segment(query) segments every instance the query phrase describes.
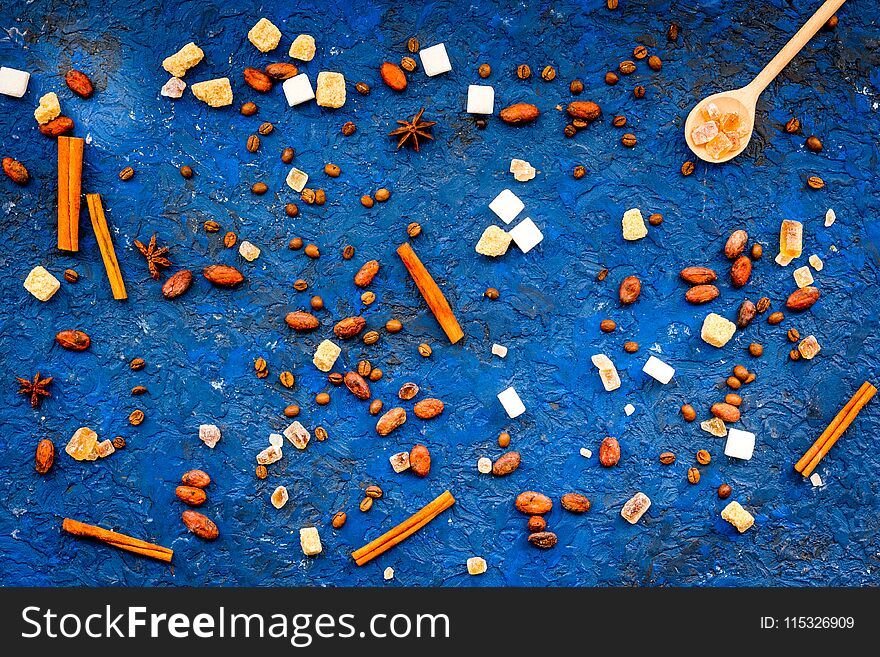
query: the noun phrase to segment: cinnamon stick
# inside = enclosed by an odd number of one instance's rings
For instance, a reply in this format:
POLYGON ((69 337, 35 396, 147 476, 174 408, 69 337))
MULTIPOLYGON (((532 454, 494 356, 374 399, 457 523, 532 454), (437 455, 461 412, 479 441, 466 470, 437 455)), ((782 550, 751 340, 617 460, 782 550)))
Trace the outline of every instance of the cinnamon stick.
POLYGON ((432 277, 409 245, 405 242, 397 249, 397 253, 410 274, 427 304, 449 339, 453 344, 460 340, 464 334, 448 302, 432 277))
POLYGON ((832 434, 839 426, 843 420, 858 400, 871 385, 869 382, 865 381, 858 390, 836 416, 810 448, 794 466, 797 472, 802 472, 805 467, 821 449, 832 434))
POLYGON ((100 194, 87 194, 86 198, 92 225, 101 253, 114 298, 118 300, 127 300, 127 294, 105 217, 100 194))
POLYGON ((839 425, 812 459, 802 472, 803 477, 808 477, 818 465, 822 458, 827 455, 830 450, 852 422, 860 411, 873 397, 877 391, 876 387, 869 384, 869 387, 856 402, 839 425))
POLYGON ((83 154, 84 142, 82 138, 58 136, 58 248, 67 251, 78 251, 79 224, 83 154))
POLYGON ((361 566, 398 544, 416 532, 454 504, 455 500, 451 493, 447 490, 412 516, 376 539, 351 553, 357 564, 361 566))
POLYGON ((113 547, 159 560, 167 563, 171 562, 173 555, 172 550, 159 545, 146 542, 129 536, 77 521, 69 518, 64 518, 61 529, 73 535, 97 539, 113 547))

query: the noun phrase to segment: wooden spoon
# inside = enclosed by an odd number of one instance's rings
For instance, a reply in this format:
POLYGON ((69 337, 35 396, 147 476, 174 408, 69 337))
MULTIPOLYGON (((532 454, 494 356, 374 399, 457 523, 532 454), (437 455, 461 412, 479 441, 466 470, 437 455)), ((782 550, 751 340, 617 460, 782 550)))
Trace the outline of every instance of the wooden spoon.
POLYGON ((765 88, 781 71, 843 4, 847 0, 827 0, 755 78, 751 83, 744 87, 711 95, 699 102, 690 112, 685 123, 685 139, 691 150, 702 160, 713 163, 720 163, 728 161, 742 152, 748 144, 753 132, 757 100, 765 88), (724 154, 718 159, 711 158, 703 145, 696 145, 692 138, 692 131, 700 124, 705 122, 699 110, 710 102, 715 104, 721 113, 738 113, 742 122, 748 123, 748 134, 740 139, 739 147, 724 154))

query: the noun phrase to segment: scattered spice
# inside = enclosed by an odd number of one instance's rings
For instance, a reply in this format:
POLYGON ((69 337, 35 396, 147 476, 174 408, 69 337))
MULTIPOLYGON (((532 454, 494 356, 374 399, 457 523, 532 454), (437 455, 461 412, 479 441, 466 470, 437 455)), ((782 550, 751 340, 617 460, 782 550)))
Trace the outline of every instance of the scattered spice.
POLYGON ((153 279, 157 280, 161 277, 159 267, 169 267, 173 263, 165 256, 170 250, 166 247, 158 247, 156 242, 157 236, 155 232, 146 247, 136 238, 133 242, 136 247, 146 259, 149 272, 153 279))
POLYGON ((419 138, 433 140, 433 136, 428 131, 437 123, 421 120, 426 108, 421 108, 417 114, 410 121, 402 120, 396 122, 402 126, 390 132, 388 136, 400 136, 396 147, 399 149, 406 144, 411 144, 416 153, 420 151, 419 138))
POLYGON ((32 380, 19 377, 16 377, 20 387, 17 393, 29 396, 31 407, 35 410, 39 405, 42 397, 50 397, 52 393, 49 393, 48 388, 51 384, 54 377, 41 377, 41 373, 38 371, 32 380))

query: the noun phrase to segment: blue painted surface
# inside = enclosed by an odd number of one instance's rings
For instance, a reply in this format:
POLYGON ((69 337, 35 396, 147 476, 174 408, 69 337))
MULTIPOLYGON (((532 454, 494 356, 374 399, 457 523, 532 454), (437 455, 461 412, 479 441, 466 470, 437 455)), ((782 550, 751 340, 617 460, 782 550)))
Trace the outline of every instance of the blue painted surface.
POLYGON ((836 32, 820 34, 766 92, 759 105, 756 134, 745 155, 722 167, 702 165, 687 179, 677 172, 688 155, 680 130, 687 111, 701 95, 748 82, 819 2, 623 2, 616 13, 599 2, 474 3, 274 2, 240 10, 214 1, 60 4, 37 0, 0 8, 0 63, 34 73, 25 99, 0 98, 3 153, 25 161, 34 179, 25 189, 2 180, 2 271, 0 425, 0 583, 7 585, 859 585, 877 583, 880 512, 877 402, 866 409, 818 470, 827 484, 814 489, 790 468, 863 380, 878 381, 878 65, 875 6, 848 2, 836 32), (337 319, 363 310, 351 275, 367 258, 381 259, 376 304, 362 311, 372 329, 397 316, 406 328, 371 347, 347 344, 341 361, 347 368, 367 356, 387 374, 373 389, 389 405, 405 380, 446 401, 446 413, 430 423, 413 418, 390 438, 377 438, 365 404, 336 388, 330 406, 317 408, 313 395, 330 388, 311 364, 311 352, 337 319), (31 114, 39 96, 53 89, 87 137, 84 191, 102 192, 130 299, 113 302, 84 208, 79 254, 55 251, 55 143, 40 135, 31 114), (794 286, 790 271, 772 263, 781 218, 805 222, 805 256, 817 252, 824 260, 818 305, 774 328, 761 319, 719 351, 699 340, 699 323, 709 310, 732 317, 743 297, 769 296, 778 309, 794 286), (337 70, 374 88, 365 98, 350 89, 344 109, 287 108, 279 89, 260 97, 243 85, 241 68, 285 60, 290 41, 301 31, 317 35, 318 55, 304 71, 337 70), (690 401, 702 416, 724 395, 723 382, 738 361, 756 369, 757 381, 745 389, 742 427, 759 434, 753 461, 740 463, 723 456, 723 441, 682 422, 677 408, 690 401), (248 282, 233 292, 211 289, 200 276, 186 296, 167 303, 131 243, 155 233, 171 250, 172 270, 221 262, 240 266, 248 282), (546 239, 527 256, 514 249, 496 262, 474 254, 473 245, 493 218, 486 205, 504 187, 514 187, 546 239), (235 91, 234 107, 214 111, 187 94, 179 102, 160 97, 162 59, 192 39, 207 53, 187 82, 229 75, 235 91), (413 246, 446 292, 468 337, 450 347, 394 254, 411 220, 425 227, 413 246), (589 494, 594 508, 580 517, 556 509, 547 517, 561 544, 546 553, 531 548, 512 498, 525 489, 589 494), (512 128, 494 118, 482 132, 462 110, 480 62, 491 63, 498 104, 535 101, 544 113, 532 127, 512 128), (448 488, 458 497, 456 506, 415 537, 361 569, 348 554, 448 488), (170 546, 177 552, 173 568, 65 536, 58 529, 64 515, 110 527, 170 546), (412 34, 426 46, 445 41, 454 71, 434 79, 416 72, 402 95, 384 88, 376 72, 382 60, 399 61, 412 34), (330 440, 286 453, 265 482, 254 478, 254 456, 287 422, 279 411, 295 401, 307 427, 327 427, 330 440), (174 489, 182 473, 197 466, 212 473, 206 513, 220 525, 221 539, 208 545, 184 530, 174 489), (289 220, 280 149, 289 144, 329 201, 289 220), (744 228, 766 249, 742 292, 729 287, 722 245, 735 228, 744 228), (576 76, 605 111, 602 119, 569 141, 562 136, 568 82, 576 76), (98 463, 73 462, 62 449, 78 426, 90 426, 103 438, 124 435, 129 447, 98 463), (705 308, 687 305, 677 271, 690 263, 723 271, 720 298, 705 308), (397 151, 385 132, 425 105, 437 138, 419 153, 397 151), (40 263, 57 275, 74 266, 83 278, 42 305, 20 287, 29 269, 40 263), (524 465, 504 480, 476 474, 476 460, 501 454, 494 438, 509 429, 524 465), (429 444, 434 460, 429 478, 393 474, 387 456, 417 442, 429 444), (720 518, 715 488, 723 481, 756 517, 756 526, 742 537, 720 518), (281 318, 316 293, 325 299, 321 330, 304 337, 290 333, 281 318), (665 62, 657 74, 645 66, 613 88, 601 80, 640 42, 665 62), (619 216, 631 206, 666 217, 642 242, 623 243, 619 216), (35 413, 16 391, 13 375, 54 375, 51 397, 35 413), (276 54, 261 55, 246 40, 247 29, 265 15, 285 34, 276 54), (789 326, 818 337, 823 352, 811 362, 787 360, 789 326), (605 394, 588 358, 599 351, 612 355, 624 381, 620 391, 605 394), (621 465, 607 470, 577 454, 582 445, 596 452, 605 434, 621 439, 621 465), (90 101, 75 99, 62 82, 71 65, 91 73, 98 91, 90 101), (33 447, 46 436, 57 443, 57 465, 45 478, 33 473, 33 447), (57 330, 87 330, 94 344, 86 353, 69 353, 52 344, 57 330), (249 264, 219 242, 227 229, 260 246, 263 256, 249 264), (638 489, 654 502, 639 526, 624 523, 619 508, 638 489), (663 387, 640 372, 651 352, 677 368, 674 382, 663 387), (520 392, 529 412, 508 421, 494 395, 510 384, 520 392), (512 69, 521 62, 558 67, 556 82, 517 81, 512 69), (302 558, 297 529, 317 524, 326 550, 316 559, 302 558), (792 114, 826 143, 821 155, 805 151, 803 136, 780 131, 792 114), (617 285, 630 273, 643 279, 642 300, 626 309, 617 303, 617 285), (512 157, 524 157, 540 170, 535 180, 519 185, 506 171, 512 157), (685 473, 699 447, 714 456, 699 485, 688 485, 685 473), (640 144, 624 150, 609 119, 625 113, 640 144), (277 125, 256 155, 245 151, 245 141, 263 119, 277 125), (220 424, 224 438, 213 452, 196 438, 202 421, 220 424), (366 515, 356 510, 364 487, 375 482, 387 492, 366 515), (367 211, 357 200, 382 185, 394 190, 390 201, 367 211), (296 234, 322 248, 316 262, 285 247, 296 234), (292 501, 278 512, 267 498, 279 483, 288 486, 292 501), (479 579, 466 575, 465 560, 484 555, 490 571, 479 579), (670 45, 664 35, 670 17, 683 25, 680 42, 670 45), (256 380, 251 365, 259 355, 269 361, 270 378, 256 380), (807 191, 803 180, 815 172, 828 182, 823 191, 807 191), (236 108, 248 99, 261 105, 257 117, 241 117, 236 108), (744 349, 753 340, 765 345, 764 358, 750 361, 744 349), (680 455, 673 467, 660 467, 656 456, 668 448, 680 455), (283 368, 298 377, 292 392, 276 383, 283 368), (350 512, 341 532, 328 527, 333 512, 350 512), (597 324, 608 316, 618 322, 615 334, 600 334, 597 324), (489 355, 493 341, 511 347, 504 361, 489 355), (207 236, 200 225, 209 218, 221 223, 221 233, 207 236), (148 419, 130 428, 126 416, 140 406, 148 419), (648 86, 647 99, 636 102, 629 91, 638 82, 648 86), (320 171, 329 160, 344 171, 335 181, 320 171), (359 125, 355 136, 343 139, 339 128, 350 119, 359 125), (149 363, 143 372, 130 372, 127 362, 138 355, 149 363), (271 193, 254 198, 248 186, 266 180, 271 193), (488 284, 503 291, 494 304, 481 296, 488 284), (435 347, 428 361, 415 352, 423 340, 435 347), (126 184, 116 174, 128 164, 138 173, 126 184), (834 227, 821 226, 828 207, 838 212, 834 227), (620 348, 630 338, 642 346, 634 356, 620 348), (176 170, 185 163, 197 171, 188 182, 176 170), (358 249, 352 262, 340 257, 348 242, 358 249), (579 182, 569 174, 577 163, 589 171, 579 182), (300 276, 311 283, 305 294, 291 288, 300 276), (135 384, 150 388, 141 399, 128 395, 135 384), (381 580, 386 565, 397 571, 392 583, 381 580))

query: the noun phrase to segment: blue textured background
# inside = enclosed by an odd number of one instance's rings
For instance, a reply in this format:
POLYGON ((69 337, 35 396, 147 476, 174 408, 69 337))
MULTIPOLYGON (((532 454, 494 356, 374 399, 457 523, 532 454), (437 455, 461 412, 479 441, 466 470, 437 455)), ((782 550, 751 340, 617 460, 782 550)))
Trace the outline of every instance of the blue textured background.
POLYGON ((0 98, 3 153, 25 161, 34 179, 25 189, 2 180, 0 387, 0 547, 3 585, 382 585, 382 569, 395 567, 393 585, 857 585, 877 582, 880 506, 877 401, 866 409, 818 470, 827 484, 817 490, 790 467, 865 378, 878 382, 878 70, 877 7, 865 0, 845 4, 837 31, 818 35, 761 98, 753 141, 743 157, 683 179, 677 171, 688 155, 681 133, 682 118, 701 95, 746 83, 813 11, 819 1, 651 3, 623 0, 615 13, 599 2, 470 3, 270 2, 239 10, 215 1, 72 3, 39 1, 0 8, 0 63, 34 73, 25 99, 0 98), (365 405, 338 388, 329 407, 315 407, 314 394, 329 388, 310 356, 338 318, 363 310, 350 276, 370 257, 384 264, 374 286, 379 301, 363 311, 371 328, 398 316, 406 328, 371 347, 348 343, 341 361, 348 368, 366 356, 387 372, 374 394, 391 404, 401 382, 412 380, 446 402, 446 413, 431 423, 412 419, 388 439, 377 438, 365 405), (113 301, 84 206, 78 255, 55 250, 55 143, 39 134, 32 115, 38 96, 54 89, 87 145, 83 190, 102 192, 130 299, 113 301), (805 256, 817 252, 826 262, 816 279, 823 296, 813 309, 772 328, 761 319, 719 351, 698 337, 701 318, 710 310, 732 316, 743 297, 769 296, 777 309, 794 287, 790 271, 772 263, 783 217, 805 222, 805 256), (365 98, 352 90, 341 110, 285 106, 280 87, 261 97, 243 85, 241 68, 285 60, 291 39, 303 31, 317 36, 318 54, 304 71, 337 70, 374 88, 365 98), (758 433, 757 451, 750 463, 723 457, 723 442, 680 420, 678 409, 687 400, 705 417, 737 361, 756 369, 758 381, 745 389, 742 427, 758 433), (154 233, 171 248, 172 270, 224 261, 242 267, 248 282, 233 292, 213 289, 199 276, 186 296, 167 303, 131 243, 154 233), (514 249, 498 262, 475 255, 473 245, 493 217, 486 205, 504 187, 513 187, 546 238, 527 256, 514 249), (233 108, 210 109, 187 93, 179 102, 160 97, 162 59, 193 39, 207 55, 186 82, 229 75, 236 95, 233 108), (450 347, 394 254, 410 220, 423 224, 414 247, 445 290, 468 337, 450 347), (561 544, 546 553, 526 545, 525 518, 512 507, 514 494, 528 489, 589 494, 594 509, 580 517, 556 509, 547 517, 561 544), (496 118, 481 132, 462 108, 480 62, 492 65, 497 106, 534 100, 545 113, 532 127, 507 127, 496 118), (348 554, 448 488, 458 497, 456 506, 415 537, 361 569, 348 554), (376 72, 382 60, 400 61, 413 34, 426 46, 445 41, 454 71, 432 79, 417 71, 403 95, 384 88, 376 72), (290 447, 265 482, 254 478, 254 456, 287 422, 280 409, 296 401, 307 427, 326 426, 331 437, 301 453, 290 447), (60 534, 65 515, 165 544, 177 552, 171 567, 60 534), (182 472, 198 466, 214 477, 203 511, 218 522, 222 538, 205 544, 184 529, 174 488, 182 472), (766 248, 747 288, 737 292, 727 284, 723 242, 734 228, 744 228, 766 248), (284 216, 283 205, 293 200, 278 153, 287 144, 329 199, 325 207, 305 206, 296 221, 284 216), (569 100, 568 82, 578 76, 605 112, 602 119, 570 141, 561 136, 565 120, 553 107, 569 100), (74 462, 62 450, 79 425, 126 438, 129 447, 100 462, 74 462), (687 305, 676 272, 689 263, 724 271, 720 299, 703 308, 687 305), (386 131, 424 105, 437 138, 419 153, 396 151, 386 131), (29 269, 40 263, 57 275, 74 266, 82 277, 42 305, 20 286, 29 269), (508 428, 524 465, 507 479, 476 474, 476 460, 501 454, 494 438, 508 428), (391 472, 387 457, 420 441, 430 445, 434 467, 426 480, 391 472), (726 480, 757 521, 742 537, 720 518, 715 488, 726 480), (326 300, 321 329, 305 337, 291 334, 281 319, 317 292, 326 300), (665 66, 656 74, 644 66, 612 88, 602 78, 639 43, 660 55, 665 66), (666 217, 639 243, 622 242, 619 217, 631 206, 666 217), (55 377, 51 398, 33 413, 12 378, 39 370, 55 377), (276 53, 263 56, 246 41, 246 30, 265 15, 285 34, 276 53), (788 361, 787 327, 817 336, 823 351, 813 362, 788 361), (607 470, 577 454, 582 445, 595 451, 605 434, 621 439, 621 465, 607 470), (600 351, 613 356, 624 387, 606 394, 588 357, 600 351), (641 524, 631 527, 618 516, 621 504, 639 489, 654 502, 641 524), (88 71, 98 88, 91 100, 74 98, 62 81, 70 66, 88 71), (46 436, 57 443, 56 466, 45 478, 33 473, 33 447, 46 436), (86 353, 68 353, 52 343, 57 330, 85 329, 94 341, 86 353), (227 229, 263 248, 261 259, 249 264, 219 242, 227 229), (678 369, 673 383, 662 387, 639 371, 651 352, 678 369), (794 114, 825 143, 817 155, 780 128, 794 114), (509 422, 494 395, 509 384, 517 387, 529 412, 509 422), (315 560, 301 556, 298 528, 317 524, 326 550, 315 560), (642 300, 627 309, 617 303, 617 285, 630 273, 643 279, 642 300), (557 66, 557 81, 517 80, 512 69, 520 63, 557 66), (524 157, 540 170, 536 180, 519 185, 506 173, 511 157, 524 157), (714 456, 699 485, 689 486, 684 474, 700 447, 714 456), (256 155, 245 151, 245 140, 264 119, 277 125, 256 155), (624 150, 609 118, 624 113, 640 144, 624 150), (196 438, 202 421, 220 424, 224 438, 213 452, 196 438), (366 515, 356 510, 364 487, 375 482, 387 492, 366 515), (321 246, 317 262, 285 247, 296 234, 321 246), (368 211, 357 200, 382 185, 393 189, 391 200, 368 211), (484 555, 490 571, 479 579, 466 575, 465 560, 484 555), (292 501, 279 512, 267 500, 278 484, 287 485, 292 501), (258 381, 251 365, 258 355, 268 360, 272 376, 258 381), (821 192, 805 189, 805 177, 816 172, 828 182, 821 192), (744 350, 751 340, 765 344, 764 358, 751 361, 744 350), (256 100, 261 112, 249 119, 236 111, 245 100, 256 100), (680 455, 674 466, 660 467, 656 456, 668 448, 680 455), (282 368, 298 376, 291 392, 276 383, 282 368), (664 38, 670 18, 683 26, 678 44, 664 38), (597 324, 606 316, 618 321, 617 333, 601 335, 597 324), (248 187, 257 179, 269 183, 270 194, 254 198, 248 187), (341 532, 328 527, 338 509, 350 512, 341 532), (140 406, 148 420, 130 428, 126 416, 140 406), (511 347, 505 360, 490 356, 492 341, 511 347), (207 236, 200 226, 209 218, 221 223, 221 233, 207 236), (320 171, 329 160, 344 172, 334 181, 320 171), (630 89, 639 82, 649 88, 646 100, 634 101, 630 89), (481 296, 487 284, 503 291, 494 304, 481 296), (429 361, 415 353, 422 340, 435 347, 429 361), (351 242, 358 251, 353 261, 342 261, 341 248, 351 242), (128 164, 138 173, 126 184, 116 174, 128 164), (821 226, 828 206, 838 213, 834 227, 821 226), (127 361, 140 355, 149 365, 131 373, 127 361), (176 170, 191 163, 197 175, 185 182, 176 170), (339 127, 352 119, 357 135, 344 139, 339 127), (634 356, 620 348, 630 338, 643 346, 634 356), (589 174, 576 182, 569 172, 582 162, 589 174), (300 276, 312 284, 305 294, 291 288, 300 276), (132 399, 128 390, 141 383, 150 394, 132 399))

